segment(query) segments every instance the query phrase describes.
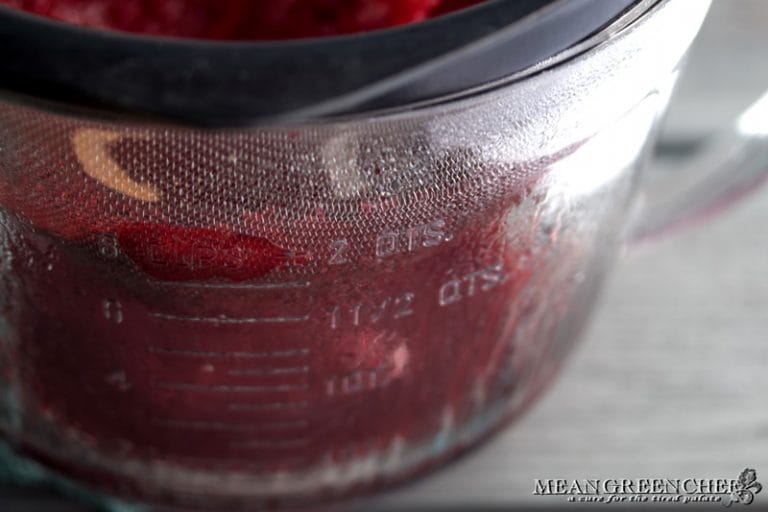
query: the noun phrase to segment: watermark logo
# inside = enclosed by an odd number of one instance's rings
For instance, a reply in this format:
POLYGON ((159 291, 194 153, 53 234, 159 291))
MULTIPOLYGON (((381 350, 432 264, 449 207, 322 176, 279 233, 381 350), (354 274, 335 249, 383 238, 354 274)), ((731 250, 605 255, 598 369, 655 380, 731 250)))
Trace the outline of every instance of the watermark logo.
POLYGON ((755 495, 759 493, 762 489, 762 484, 757 481, 757 475, 755 470, 750 468, 745 468, 740 474, 737 480, 737 485, 736 487, 730 496, 730 500, 726 506, 729 506, 733 503, 740 503, 745 505, 749 505, 754 501, 755 495))
POLYGON ((757 472, 750 468, 744 468, 736 479, 716 478, 691 478, 679 479, 657 478, 617 479, 534 479, 533 495, 562 496, 569 502, 590 503, 647 503, 651 504, 670 503, 686 504, 691 503, 717 503, 728 508, 734 504, 750 505, 762 490, 762 484, 757 481, 757 472))

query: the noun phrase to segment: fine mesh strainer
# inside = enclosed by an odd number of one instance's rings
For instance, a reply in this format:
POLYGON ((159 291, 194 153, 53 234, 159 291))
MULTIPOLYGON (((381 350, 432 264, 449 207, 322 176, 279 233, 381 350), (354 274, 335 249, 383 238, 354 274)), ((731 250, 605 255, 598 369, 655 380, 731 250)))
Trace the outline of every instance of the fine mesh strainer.
MULTIPOLYGON (((367 34, 277 43, 209 42, 141 36, 79 28, 2 8, 0 12, 0 433, 16 451, 89 488, 135 502, 216 510, 316 503, 372 490, 436 467, 483 439, 521 411, 551 378, 578 333, 600 279, 621 241, 637 191, 637 173, 683 57, 705 14, 707 2, 657 1, 493 1, 421 24, 367 34)), ((665 219, 702 202, 681 202, 665 219)), ((644 223, 644 234, 659 226, 644 223)))

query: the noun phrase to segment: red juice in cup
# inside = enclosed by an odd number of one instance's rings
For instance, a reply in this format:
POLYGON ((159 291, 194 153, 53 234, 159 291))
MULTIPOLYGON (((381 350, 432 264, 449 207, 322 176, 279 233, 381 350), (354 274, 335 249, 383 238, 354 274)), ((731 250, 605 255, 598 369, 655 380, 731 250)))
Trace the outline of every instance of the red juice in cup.
MULTIPOLYGON (((455 451, 461 440, 487 431, 492 419, 472 420, 483 410, 489 419, 500 415, 514 392, 523 404, 535 389, 524 363, 530 348, 512 348, 507 340, 525 324, 531 330, 546 329, 538 305, 558 285, 557 297, 546 302, 552 319, 562 316, 570 290, 540 273, 548 266, 539 244, 551 244, 558 235, 538 227, 535 207, 525 222, 506 218, 523 204, 533 206, 544 198, 534 191, 550 163, 566 156, 572 147, 510 175, 467 154, 445 153, 438 161, 421 163, 418 180, 432 180, 428 189, 413 189, 379 153, 358 162, 366 176, 289 165, 300 155, 321 153, 327 142, 294 130, 271 131, 268 136, 204 138, 201 133, 149 129, 124 135, 52 116, 5 108, 4 128, 25 135, 22 148, 3 163, 3 238, 15 245, 5 313, 18 327, 9 345, 6 381, 25 383, 18 389, 24 448, 66 473, 106 486, 138 486, 127 494, 143 493, 139 473, 114 481, 80 467, 81 459, 96 467, 175 468, 179 481, 210 472, 219 486, 236 485, 240 474, 249 475, 247 493, 288 497, 320 494, 365 483, 378 472, 398 478, 455 451), (351 180, 400 192, 374 196, 351 180), (61 445, 53 455, 39 440, 62 437, 61 445), (337 474, 338 481, 324 481, 323 474, 337 474), (462 435, 459 425, 475 425, 462 435)), ((560 239, 569 267, 581 261, 560 239)))
MULTIPOLYGON (((670 50, 649 58, 665 72, 631 74, 633 88, 610 96, 619 76, 641 66, 608 49, 574 64, 473 96, 421 108, 244 128, 194 128, 165 123, 92 117, 1 100, 0 105, 0 414, 0 433, 20 451, 75 480, 127 499, 157 504, 219 509, 309 503, 369 491, 437 466, 491 434, 530 403, 552 376, 583 323, 593 293, 617 245, 619 221, 633 196, 634 174, 660 104, 653 88, 668 81, 673 64, 662 59, 670 50)), ((477 3, 457 1, 339 2, 333 1, 237 2, 134 2, 61 0, 9 4, 73 23, 151 34, 220 39, 298 38, 352 33, 418 21, 477 3)))

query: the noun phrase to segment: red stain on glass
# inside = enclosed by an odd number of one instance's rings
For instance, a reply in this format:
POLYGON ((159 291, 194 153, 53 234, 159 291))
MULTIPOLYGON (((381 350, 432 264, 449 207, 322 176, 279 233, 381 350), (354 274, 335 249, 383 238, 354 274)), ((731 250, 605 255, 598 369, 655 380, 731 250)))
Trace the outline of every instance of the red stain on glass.
POLYGON ((211 279, 216 278, 239 281, 260 277, 290 261, 296 263, 291 253, 275 245, 265 238, 249 236, 222 229, 187 227, 136 222, 124 224, 117 228, 117 238, 123 252, 147 274, 158 279, 169 280, 211 279))

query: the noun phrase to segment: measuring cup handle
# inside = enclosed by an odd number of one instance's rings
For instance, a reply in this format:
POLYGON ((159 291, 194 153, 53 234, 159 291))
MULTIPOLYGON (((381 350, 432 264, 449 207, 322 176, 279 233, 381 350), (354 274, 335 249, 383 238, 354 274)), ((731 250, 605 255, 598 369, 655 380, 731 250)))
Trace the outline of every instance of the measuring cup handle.
POLYGON ((663 191, 644 198, 630 226, 630 239, 634 242, 649 240, 702 220, 730 205, 758 187, 768 176, 768 91, 740 115, 732 125, 708 138, 701 147, 679 164, 669 178, 669 186, 663 191))

